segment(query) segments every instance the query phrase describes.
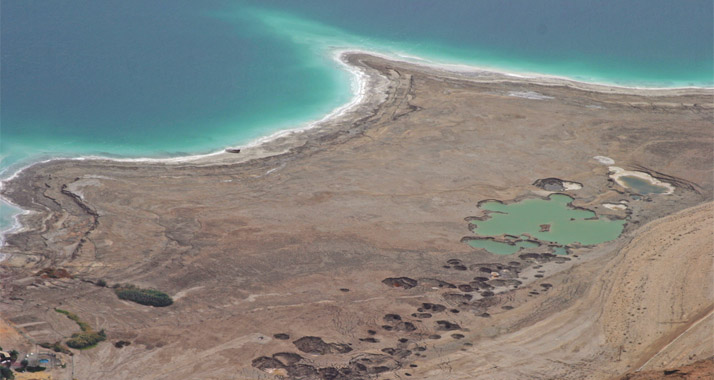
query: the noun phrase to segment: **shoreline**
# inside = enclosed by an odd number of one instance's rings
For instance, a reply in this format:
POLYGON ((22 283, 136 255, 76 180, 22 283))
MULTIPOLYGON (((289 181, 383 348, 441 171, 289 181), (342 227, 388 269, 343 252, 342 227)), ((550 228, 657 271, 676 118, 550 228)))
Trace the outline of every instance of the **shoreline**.
MULTIPOLYGON (((295 128, 280 130, 251 141, 243 145, 226 146, 225 148, 213 152, 183 156, 156 158, 151 157, 117 158, 93 155, 70 157, 53 157, 46 159, 34 161, 21 167, 5 178, 0 177, 0 202, 19 210, 19 212, 12 215, 13 224, 0 232, 0 250, 4 247, 7 236, 14 233, 22 232, 25 227, 20 220, 21 216, 30 214, 32 211, 21 207, 3 195, 3 190, 7 183, 21 175, 25 170, 38 165, 58 161, 108 161, 128 163, 150 163, 179 164, 200 161, 223 155, 229 155, 236 156, 236 154, 226 152, 226 149, 237 147, 243 150, 259 147, 272 141, 309 130, 315 128, 328 121, 339 118, 351 109, 359 106, 366 95, 368 77, 359 67, 348 64, 342 57, 352 51, 338 50, 330 57, 351 75, 351 87, 353 95, 350 101, 334 109, 319 119, 306 122, 295 128)), ((0 256, 0 262, 4 261, 5 255, 0 256)))
POLYGON ((451 63, 428 59, 406 54, 400 54, 392 55, 358 49, 349 49, 353 51, 381 57, 386 59, 418 65, 458 73, 467 73, 479 72, 497 74, 517 79, 532 80, 553 80, 562 81, 585 85, 626 90, 663 91, 675 90, 679 91, 694 90, 692 91, 705 90, 714 90, 714 84, 707 86, 673 86, 669 87, 631 86, 622 84, 584 80, 570 77, 544 73, 512 71, 503 69, 496 67, 472 65, 465 63, 451 63))
MULTIPOLYGON (((362 103, 304 133, 293 133, 236 154, 217 155, 182 164, 116 162, 111 160, 58 161, 34 166, 7 184, 2 194, 33 212, 20 218, 25 231, 7 237, 0 269, 7 280, 0 289, 5 305, 1 318, 26 332, 17 345, 61 341, 73 333, 72 327, 48 328, 61 321, 52 308, 58 305, 104 327, 112 341, 123 340, 132 344, 118 349, 109 342, 80 358, 75 370, 83 379, 103 376, 97 364, 134 378, 156 378, 167 372, 186 377, 259 379, 274 370, 313 374, 329 365, 332 372, 362 362, 368 370, 386 363, 383 376, 470 379, 474 376, 508 378, 546 374, 556 378, 613 377, 660 350, 660 336, 674 336, 680 324, 657 324, 657 319, 678 321, 712 302, 704 269, 711 267, 711 231, 706 228, 714 198, 712 172, 711 95, 648 97, 592 92, 561 86, 545 86, 494 75, 462 76, 357 53, 344 58, 366 75, 362 103), (618 239, 592 247, 562 249, 533 245, 513 255, 497 256, 461 242, 480 199, 516 200, 548 195, 536 182, 554 178, 583 185, 567 194, 577 208, 592 210, 605 219, 629 218, 627 230, 618 239), (675 185, 675 193, 666 196, 634 197, 607 177, 609 160, 626 169, 645 171, 675 185), (162 311, 123 301, 110 291, 114 284, 129 284, 170 294, 176 302, 162 311), (304 341, 351 349, 316 358, 304 341), (653 323, 622 335, 633 315, 653 323), (522 336, 534 337, 528 345, 529 360, 508 360, 523 353, 522 336), (611 211, 602 205, 626 201, 628 211, 611 211), (286 352, 298 352, 290 365, 278 364, 286 352), (682 305, 661 316, 660 303, 682 305), (473 361, 480 352, 502 360, 473 361), (673 282, 651 281, 642 289, 642 279, 663 277, 673 282), (176 367, 186 362, 201 362, 202 366, 176 367), (448 376, 442 365, 446 359, 452 364, 448 376), (641 106, 666 101, 670 106, 641 106)), ((701 357, 711 351, 699 335, 683 342, 701 357)))
POLYGON ((235 148, 239 148, 244 149, 256 147, 271 141, 291 134, 300 132, 311 129, 326 121, 338 117, 351 108, 359 104, 364 97, 365 79, 363 78, 364 74, 357 68, 349 65, 341 57, 343 53, 338 56, 333 57, 344 69, 353 75, 351 85, 353 89, 353 98, 347 103, 337 107, 319 119, 306 122, 301 126, 295 128, 280 130, 259 138, 250 141, 244 145, 229 145, 222 149, 212 152, 170 157, 131 157, 119 158, 96 155, 85 155, 73 157, 52 157, 47 159, 35 161, 16 170, 8 177, 0 179, 0 190, 2 190, 4 183, 10 181, 20 175, 22 171, 36 165, 56 161, 66 160, 71 161, 82 161, 89 160, 122 162, 173 163, 181 163, 204 159, 209 157, 227 154, 226 149, 235 148))
MULTIPOLYGON (((3 230, 0 230, 0 250, 4 247, 5 241, 5 237, 11 234, 15 233, 22 232, 25 226, 19 221, 21 216, 30 214, 32 211, 23 208, 13 203, 8 199, 4 197, 0 196, 0 208, 2 205, 2 203, 9 205, 9 206, 19 210, 19 212, 12 214, 12 218, 13 222, 9 227, 3 230)), ((2 262, 7 256, 0 251, 0 262, 2 262)), ((2 188, 0 185, 0 191, 2 188)))
POLYGON ((495 69, 455 63, 441 63, 418 57, 398 54, 392 55, 355 48, 332 49, 330 56, 342 69, 351 74, 351 86, 353 95, 350 101, 334 109, 319 119, 306 122, 295 128, 280 130, 242 145, 230 145, 213 152, 183 156, 157 158, 149 157, 138 157, 116 158, 94 155, 71 157, 56 157, 32 162, 16 170, 6 178, 0 178, 0 201, 23 211, 13 215, 13 226, 0 232, 0 249, 4 248, 7 235, 23 231, 25 227, 19 218, 32 212, 19 206, 2 195, 6 185, 31 167, 56 161, 105 161, 121 163, 142 163, 175 165, 192 164, 203 166, 226 164, 237 164, 254 159, 283 153, 291 148, 280 151, 265 149, 270 143, 304 134, 304 132, 317 130, 331 123, 336 123, 365 106, 369 106, 368 98, 379 97, 382 86, 370 83, 389 79, 378 73, 368 74, 366 68, 349 61, 350 57, 364 55, 408 65, 416 71, 425 71, 460 80, 493 83, 505 82, 530 84, 544 86, 563 86, 579 90, 597 92, 607 94, 618 94, 656 97, 661 96, 706 95, 714 91, 714 87, 666 87, 662 88, 621 86, 602 83, 580 81, 575 79, 544 74, 511 72, 495 69), (241 154, 225 152, 230 148, 241 148, 241 154))
MULTIPOLYGON (((0 190, 2 190, 3 184, 17 177, 22 171, 35 165, 61 160, 76 161, 90 160, 124 162, 173 163, 183 163, 228 153, 224 149, 235 148, 253 148, 288 135, 309 130, 340 116, 361 103, 367 91, 365 73, 359 68, 348 63, 344 57, 356 54, 362 54, 442 72, 462 75, 477 74, 484 76, 483 81, 488 82, 510 81, 515 82, 521 81, 538 85, 565 85, 572 88, 605 93, 618 93, 648 96, 656 96, 697 95, 707 91, 714 91, 714 87, 685 86, 681 87, 650 87, 630 86, 578 80, 570 77, 528 72, 515 72, 466 64, 452 63, 442 63, 419 57, 400 54, 391 55, 357 48, 335 49, 330 57, 352 75, 353 97, 349 102, 337 107, 319 119, 305 122, 301 126, 277 131, 265 136, 253 140, 243 145, 229 145, 222 149, 211 152, 169 157, 128 157, 120 158, 97 155, 85 155, 73 157, 53 157, 28 164, 14 171, 10 176, 0 179, 0 190), (655 94, 651 92, 662 92, 667 94, 655 94), (613 89, 621 91, 612 92, 613 89), (503 76, 498 80, 497 76, 503 76)), ((461 77, 462 80, 475 79, 461 77)))

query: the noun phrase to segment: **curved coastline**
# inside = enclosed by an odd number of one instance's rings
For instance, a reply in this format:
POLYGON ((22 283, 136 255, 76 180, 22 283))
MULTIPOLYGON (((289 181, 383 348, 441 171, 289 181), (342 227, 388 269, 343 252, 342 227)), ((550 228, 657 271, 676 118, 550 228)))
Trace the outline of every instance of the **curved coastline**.
MULTIPOLYGON (((686 218, 676 212, 712 202, 710 160, 712 97, 698 95, 654 97, 593 92, 560 85, 541 85, 501 75, 460 75, 362 54, 342 56, 365 74, 364 96, 358 105, 304 133, 288 134, 236 154, 215 155, 185 163, 121 162, 114 160, 55 161, 28 168, 7 184, 2 194, 33 212, 20 218, 26 230, 7 237, 0 269, 4 278, 0 293, 7 302, 0 317, 10 325, 52 321, 57 304, 100 324, 109 309, 117 317, 103 324, 109 336, 132 344, 117 350, 110 341, 88 353, 81 351, 76 371, 82 379, 102 377, 105 366, 135 378, 155 378, 170 372, 189 379, 198 376, 263 378, 274 369, 320 371, 327 362, 331 373, 366 358, 365 369, 388 359, 385 376, 400 376, 407 370, 414 378, 443 379, 443 360, 454 363, 450 378, 537 376, 546 373, 555 378, 611 377, 637 367, 661 347, 659 336, 676 336, 680 324, 657 324, 658 304, 676 304, 677 294, 689 294, 687 309, 677 308, 663 318, 680 321, 682 309, 688 317, 712 301, 705 291, 709 259, 703 208, 686 218), (626 214, 597 208, 604 203, 629 202, 631 227, 618 239, 591 247, 534 246, 512 256, 497 256, 460 242, 477 200, 543 197, 551 192, 532 186, 534 179, 553 177, 580 182, 577 205, 620 218, 626 214), (642 170, 662 178, 671 174, 701 186, 700 193, 682 185, 670 196, 634 199, 607 179, 608 167, 592 157, 605 155, 625 168, 642 170), (178 300, 164 313, 125 303, 110 291, 113 284, 129 284, 160 290, 178 300), (278 363, 287 351, 302 352, 306 341, 351 346, 353 350, 285 367, 278 363), (632 314, 655 322, 633 335, 621 335, 632 314), (650 300, 639 297, 642 280, 663 276, 679 281, 673 285, 650 281, 650 300), (512 335, 532 337, 527 360, 515 360, 525 347, 512 335), (474 355, 486 352, 503 359, 494 370, 493 361, 473 362, 474 355), (42 277, 63 269, 75 279, 42 277), (508 96, 512 93, 539 93, 544 97, 508 96), (652 221, 663 227, 647 236, 652 221), (612 278, 624 279, 619 286, 608 288, 612 278), (179 365, 188 361, 200 361, 202 367, 179 365), (626 346, 622 361, 616 360, 621 345, 626 346), (231 356, 230 364, 212 346, 231 356), (672 106, 641 106, 666 101, 672 106), (551 330, 538 327, 556 320, 551 330), (135 360, 137 350, 150 353, 135 360), (405 356, 396 353, 406 349, 414 352, 405 356), (657 294, 674 294, 664 301, 657 294), (170 359, 156 362, 156 355, 170 359)), ((34 342, 65 341, 72 328, 45 329, 38 323, 16 339, 30 350, 34 342)), ((710 348, 694 338, 683 343, 711 357, 710 348)))
POLYGON ((519 82, 547 86, 563 86, 581 90, 613 94, 627 94, 649 96, 712 94, 714 87, 632 87, 613 84, 581 81, 572 78, 534 73, 521 73, 456 63, 442 63, 419 57, 397 53, 393 55, 356 48, 336 48, 331 51, 331 59, 338 63, 340 68, 350 73, 353 96, 349 102, 336 108, 318 120, 309 121, 295 128, 281 130, 242 145, 230 145, 214 152, 184 156, 156 158, 152 157, 119 158, 94 155, 88 155, 73 157, 57 157, 36 161, 20 168, 7 177, 0 179, 0 202, 4 202, 23 211, 13 215, 13 226, 0 232, 0 249, 4 248, 6 236, 25 230, 19 217, 32 212, 22 208, 3 196, 3 190, 8 182, 16 178, 27 169, 36 165, 57 161, 105 161, 126 163, 183 164, 203 165, 233 164, 281 153, 275 152, 253 155, 243 153, 239 155, 228 153, 224 150, 229 147, 245 150, 260 150, 267 144, 283 138, 291 137, 336 121, 357 110, 367 103, 365 99, 380 95, 380 86, 369 86, 370 77, 363 68, 349 61, 350 56, 363 55, 373 56, 386 60, 407 64, 418 70, 435 71, 439 74, 446 77, 452 76, 460 80, 469 80, 481 82, 519 82))
MULTIPOLYGON (((714 91, 714 86, 708 87, 687 86, 683 87, 651 87, 629 86, 599 82, 582 81, 564 76, 558 76, 538 73, 520 72, 512 72, 495 68, 456 63, 445 63, 433 61, 423 58, 401 54, 391 55, 373 51, 354 48, 336 49, 332 55, 332 59, 340 65, 343 69, 351 74, 353 97, 349 102, 336 108, 318 120, 309 121, 298 127, 277 131, 266 136, 258 138, 243 145, 232 145, 225 147, 252 148, 291 134, 298 133, 317 127, 322 123, 341 116, 361 103, 367 93, 365 72, 347 62, 346 57, 355 54, 363 54, 443 72, 462 75, 467 74, 478 74, 487 82, 510 81, 526 81, 534 84, 545 85, 564 85, 572 88, 607 93, 618 93, 657 96, 658 95, 677 95, 700 94, 704 91, 714 91)), ((120 158, 95 155, 86 155, 74 157, 57 157, 36 161, 24 166, 0 181, 0 190, 3 183, 11 180, 24 170, 38 164, 59 160, 104 160, 121 162, 182 163, 194 161, 224 154, 225 148, 213 152, 173 157, 132 157, 120 158)), ((468 79, 461 76, 459 79, 468 79)))

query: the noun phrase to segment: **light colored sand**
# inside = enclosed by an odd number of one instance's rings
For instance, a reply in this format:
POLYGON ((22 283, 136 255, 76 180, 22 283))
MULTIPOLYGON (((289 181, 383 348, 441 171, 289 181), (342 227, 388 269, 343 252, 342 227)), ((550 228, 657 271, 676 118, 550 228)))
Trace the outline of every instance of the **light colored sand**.
POLYGON ((612 165, 616 162, 614 160, 609 157, 603 156, 594 156, 593 158, 599 162, 604 165, 612 165))
POLYGON ((577 183, 565 181, 564 180, 563 185, 566 191, 571 191, 578 190, 582 189, 582 185, 577 183))
POLYGON ((624 204, 605 203, 604 202, 603 207, 613 210, 626 210, 627 208, 628 207, 624 204))

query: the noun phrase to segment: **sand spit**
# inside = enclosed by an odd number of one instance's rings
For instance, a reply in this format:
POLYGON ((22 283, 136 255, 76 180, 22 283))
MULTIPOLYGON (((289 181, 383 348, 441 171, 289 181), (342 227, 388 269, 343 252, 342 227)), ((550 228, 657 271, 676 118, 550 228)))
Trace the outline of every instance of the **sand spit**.
POLYGON ((31 213, 21 217, 25 230, 8 236, 3 252, 11 256, 0 264, 0 317, 23 333, 18 350, 32 350, 35 343, 64 341, 77 327, 52 309, 60 306, 107 332, 108 341, 74 355, 75 377, 156 379, 165 376, 210 379, 278 379, 277 373, 293 379, 390 379, 408 377, 424 379, 524 378, 605 379, 629 372, 686 365, 709 355, 705 316, 711 301, 711 240, 712 163, 711 94, 698 91, 593 91, 572 86, 534 83, 534 79, 432 68, 361 54, 347 54, 344 59, 365 74, 365 96, 358 105, 312 129, 279 137, 236 154, 215 155, 188 162, 125 162, 109 160, 60 160, 33 165, 6 183, 1 193, 31 213), (620 239, 594 247, 572 247, 568 256, 552 254, 550 247, 527 248, 514 255, 490 255, 459 242, 467 230, 463 219, 476 213, 476 201, 484 199, 524 199, 541 190, 531 184, 555 175, 581 185, 574 206, 593 209, 605 203, 628 202, 628 224, 620 239), (635 197, 607 180, 607 168, 593 164, 592 157, 604 152, 614 160, 663 173, 677 190, 665 197, 635 197), (126 282, 180 296, 170 307, 156 308, 120 301, 99 279, 110 285, 126 282), (51 278, 35 275, 45 268, 65 269, 73 278, 51 278), (542 93, 548 101, 503 96, 512 91, 542 93), (643 108, 639 103, 668 104, 643 108))

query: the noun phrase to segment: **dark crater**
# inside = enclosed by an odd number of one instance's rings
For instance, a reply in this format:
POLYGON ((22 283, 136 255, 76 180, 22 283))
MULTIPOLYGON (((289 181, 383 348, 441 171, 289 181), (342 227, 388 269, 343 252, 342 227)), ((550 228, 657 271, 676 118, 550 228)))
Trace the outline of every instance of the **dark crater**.
POLYGON ((446 306, 439 304, 427 303, 423 303, 421 307, 425 310, 430 310, 433 312, 442 312, 446 310, 446 306))
POLYGON ((417 280, 412 279, 407 277, 400 277, 396 278, 386 278, 381 282, 392 287, 400 287, 405 289, 409 289, 414 287, 418 284, 417 280))
POLYGON ((451 322, 443 320, 436 321, 437 325, 437 330, 441 331, 445 331, 458 330, 462 328, 457 324, 452 322, 451 322))
POLYGON ((559 192, 565 190, 564 182, 570 182, 579 184, 582 188, 582 184, 572 181, 566 181, 556 178, 551 177, 549 178, 539 179, 534 182, 533 185, 544 190, 549 191, 554 191, 559 192))
POLYGON ((293 344, 301 351, 307 353, 322 355, 329 354, 343 354, 352 351, 352 349, 348 344, 334 343, 326 343, 319 337, 307 336, 294 341, 293 344))

